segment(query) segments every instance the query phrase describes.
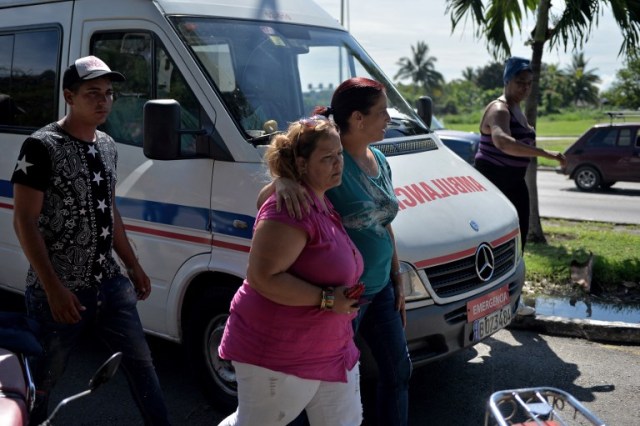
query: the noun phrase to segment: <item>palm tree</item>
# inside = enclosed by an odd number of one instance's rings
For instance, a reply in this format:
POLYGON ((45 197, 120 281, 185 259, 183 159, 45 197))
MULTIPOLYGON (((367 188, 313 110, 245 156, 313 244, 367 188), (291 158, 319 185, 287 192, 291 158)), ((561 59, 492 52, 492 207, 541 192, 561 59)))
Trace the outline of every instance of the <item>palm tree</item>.
POLYGON ((424 41, 418 41, 415 47, 411 45, 412 57, 402 57, 397 63, 400 67, 393 79, 401 79, 408 78, 412 80, 414 84, 421 86, 426 93, 442 86, 444 79, 443 75, 435 70, 435 63, 437 60, 434 56, 429 56, 429 47, 424 41))
POLYGON ((466 67, 462 72, 462 76, 464 81, 473 82, 475 81, 476 75, 474 70, 473 67, 466 67))
MULTIPOLYGON (((476 26, 475 36, 486 40, 488 50, 496 59, 511 56, 510 43, 515 28, 521 30, 523 15, 530 12, 536 15, 536 24, 529 43, 532 48, 531 64, 533 72, 532 92, 525 104, 525 114, 530 124, 535 127, 537 119, 537 102, 539 95, 540 72, 544 46, 548 41, 550 48, 562 45, 566 49, 569 45, 573 48, 582 48, 589 37, 593 26, 597 24, 602 9, 609 4, 613 16, 623 34, 623 41, 618 55, 634 56, 638 54, 637 49, 640 45, 640 2, 636 0, 565 0, 563 12, 553 19, 553 26, 549 26, 551 0, 446 0, 447 4, 446 10, 451 16, 453 29, 469 15, 476 26)), ((536 179, 537 158, 533 158, 526 175, 531 202, 531 213, 528 240, 539 242, 546 242, 540 221, 536 179)))
POLYGON ((568 77, 568 81, 570 82, 573 101, 576 106, 583 103, 599 105, 598 88, 594 85, 602 80, 594 73, 598 69, 591 70, 587 70, 587 66, 588 60, 585 60, 583 52, 581 52, 572 56, 572 64, 565 68, 564 75, 568 77))

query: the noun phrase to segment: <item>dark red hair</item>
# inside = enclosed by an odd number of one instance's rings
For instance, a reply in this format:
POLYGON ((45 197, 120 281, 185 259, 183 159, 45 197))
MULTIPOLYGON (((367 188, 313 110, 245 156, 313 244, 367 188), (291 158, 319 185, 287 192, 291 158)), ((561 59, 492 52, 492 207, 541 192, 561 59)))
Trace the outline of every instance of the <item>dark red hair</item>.
POLYGON ((358 111, 364 114, 368 114, 370 109, 386 91, 385 86, 380 82, 364 77, 353 77, 341 83, 336 89, 333 94, 330 107, 323 106, 319 106, 314 109, 313 114, 318 114, 328 117, 332 114, 334 120, 341 132, 347 132, 349 127, 348 120, 351 115, 354 111, 358 111))

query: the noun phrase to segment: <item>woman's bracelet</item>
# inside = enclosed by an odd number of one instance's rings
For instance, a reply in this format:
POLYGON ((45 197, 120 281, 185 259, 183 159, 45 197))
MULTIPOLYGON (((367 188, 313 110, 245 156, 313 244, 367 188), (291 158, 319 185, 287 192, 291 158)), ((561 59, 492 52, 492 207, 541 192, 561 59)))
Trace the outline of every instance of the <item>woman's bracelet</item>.
POLYGON ((321 291, 321 298, 320 309, 325 310, 332 310, 334 305, 335 298, 334 287, 324 287, 321 291))

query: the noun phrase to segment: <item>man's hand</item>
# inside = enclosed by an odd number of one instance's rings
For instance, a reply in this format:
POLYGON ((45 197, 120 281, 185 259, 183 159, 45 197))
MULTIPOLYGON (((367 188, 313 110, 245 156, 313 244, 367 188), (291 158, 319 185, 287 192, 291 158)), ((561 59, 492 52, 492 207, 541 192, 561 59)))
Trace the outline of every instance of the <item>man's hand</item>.
POLYGON ((137 294, 138 300, 144 300, 148 298, 151 292, 151 287, 150 280, 138 262, 133 268, 128 268, 127 271, 130 278, 133 284, 137 294))
POLYGON ((80 312, 86 309, 80 302, 76 295, 68 289, 61 285, 47 289, 46 292, 48 301, 53 318, 56 322, 68 324, 75 324, 81 320, 81 314, 80 312))

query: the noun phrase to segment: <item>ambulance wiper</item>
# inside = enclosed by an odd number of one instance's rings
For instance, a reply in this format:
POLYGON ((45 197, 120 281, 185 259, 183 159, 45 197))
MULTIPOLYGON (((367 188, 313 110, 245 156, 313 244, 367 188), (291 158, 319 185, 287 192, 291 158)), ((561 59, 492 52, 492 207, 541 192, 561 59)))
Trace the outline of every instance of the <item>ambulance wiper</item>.
POLYGON ((260 136, 249 138, 248 141, 255 146, 262 145, 267 145, 270 143, 271 137, 276 135, 279 134, 286 133, 283 131, 277 131, 272 133, 264 134, 260 136))

